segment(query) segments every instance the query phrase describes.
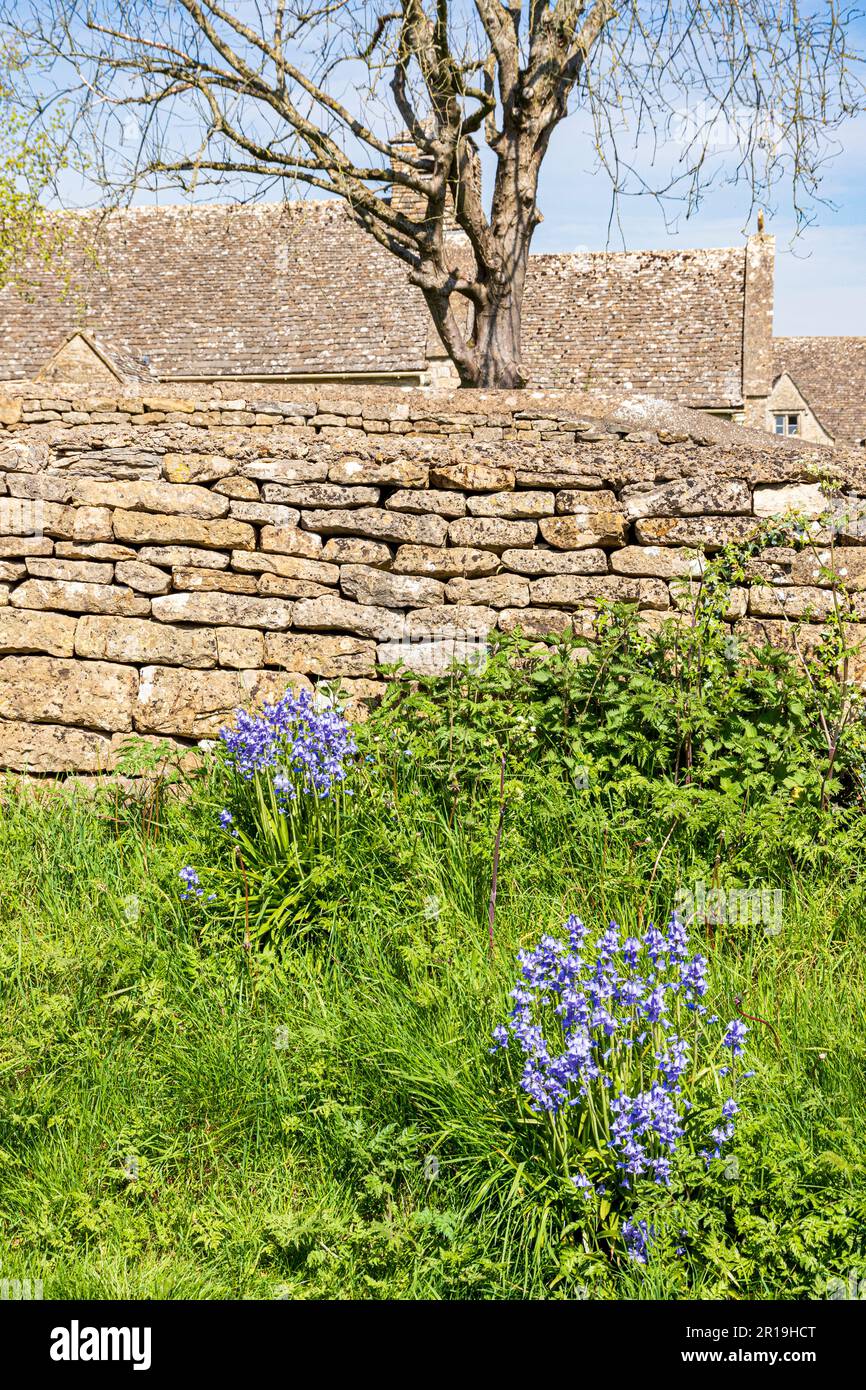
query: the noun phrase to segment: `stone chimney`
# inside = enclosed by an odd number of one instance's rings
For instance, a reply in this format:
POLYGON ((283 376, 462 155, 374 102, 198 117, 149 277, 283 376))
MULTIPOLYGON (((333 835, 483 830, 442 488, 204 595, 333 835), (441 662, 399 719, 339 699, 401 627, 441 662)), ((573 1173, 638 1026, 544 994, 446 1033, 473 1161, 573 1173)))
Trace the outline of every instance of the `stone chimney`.
POLYGON ((748 239, 745 250, 745 282, 742 369, 743 377, 744 423, 755 428, 765 429, 766 402, 773 387, 773 333, 775 237, 764 234, 762 223, 759 232, 748 239))

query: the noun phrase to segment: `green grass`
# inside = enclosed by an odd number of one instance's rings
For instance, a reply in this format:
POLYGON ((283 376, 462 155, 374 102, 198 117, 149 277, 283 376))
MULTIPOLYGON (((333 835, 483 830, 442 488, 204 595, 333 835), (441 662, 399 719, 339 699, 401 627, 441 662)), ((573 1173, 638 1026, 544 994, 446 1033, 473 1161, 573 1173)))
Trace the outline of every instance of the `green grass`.
POLYGON ((207 1299, 468 1297, 749 1298, 822 1297, 828 1278, 865 1270, 866 914, 861 876, 863 834, 856 817, 825 818, 800 835, 813 854, 792 853, 784 806, 747 816, 721 798, 660 796, 638 810, 522 774, 508 783, 493 956, 488 951, 487 901, 498 803, 494 776, 453 812, 424 772, 396 760, 379 786, 356 798, 322 931, 281 954, 243 948, 243 918, 179 896, 178 870, 188 862, 199 867, 205 889, 221 843, 209 779, 165 804, 145 833, 138 809, 107 794, 6 785, 2 797, 2 1040, 0 1046, 0 1256, 4 1278, 42 1278, 46 1297, 207 1299), (575 912, 596 925, 613 916, 627 926, 669 913, 677 883, 712 879, 721 844, 722 883, 780 885, 786 894, 782 931, 723 926, 707 934, 715 1010, 729 1018, 741 1009, 768 1022, 751 1024, 749 1064, 757 1069, 736 1141, 738 1177, 696 1176, 689 1194, 671 1197, 670 1220, 688 1230, 686 1259, 662 1253, 646 1267, 588 1255, 570 1238, 541 1178, 533 1128, 519 1106, 517 1080, 489 1049, 490 1029, 505 1015, 516 951, 575 912))

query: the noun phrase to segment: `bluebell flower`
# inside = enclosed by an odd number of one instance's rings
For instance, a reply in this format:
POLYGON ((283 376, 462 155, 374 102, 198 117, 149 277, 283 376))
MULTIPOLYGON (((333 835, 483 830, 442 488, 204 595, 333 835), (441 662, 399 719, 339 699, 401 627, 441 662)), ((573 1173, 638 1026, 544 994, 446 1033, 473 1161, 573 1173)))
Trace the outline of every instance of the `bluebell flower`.
POLYGON ((179 871, 179 877, 185 886, 185 890, 181 894, 181 898, 185 899, 191 896, 202 897, 204 892, 200 885, 200 880, 197 871, 191 866, 186 866, 179 871))

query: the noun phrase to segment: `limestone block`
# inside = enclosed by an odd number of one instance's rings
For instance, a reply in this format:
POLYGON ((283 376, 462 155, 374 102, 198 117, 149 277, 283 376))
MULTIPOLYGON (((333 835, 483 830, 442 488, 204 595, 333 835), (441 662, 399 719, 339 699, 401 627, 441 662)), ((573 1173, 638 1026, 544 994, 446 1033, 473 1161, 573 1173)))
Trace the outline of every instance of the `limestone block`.
POLYGON ((326 535, 350 535, 380 541, 437 546, 444 544, 448 530, 446 519, 432 515, 414 515, 374 508, 360 508, 355 510, 323 509, 303 513, 302 524, 305 529, 326 535))
POLYGON ((12 606, 28 609, 54 610, 79 613, 97 613, 120 616, 146 616, 150 610, 149 600, 137 596, 128 588, 103 583, 69 582, 33 578, 19 585, 10 596, 12 606))
POLYGON ((171 585, 175 590, 202 592, 207 591, 214 591, 247 594, 255 594, 257 590, 256 579, 251 575, 235 573, 231 571, 193 567, 179 567, 172 572, 171 585))
POLYGON ((234 519, 251 523, 290 528, 296 527, 300 518, 300 511, 295 508, 267 502, 239 500, 233 500, 230 504, 230 516, 234 519))
POLYGON ((331 465, 328 471, 329 482, 342 485, 361 484, 367 486, 427 487, 429 466, 421 460, 394 459, 390 460, 377 460, 348 458, 331 465))
POLYGON ((500 630, 507 633, 520 629, 521 633, 527 636, 541 636, 552 633, 563 633, 573 625, 575 615, 558 609, 529 607, 505 608, 499 613, 498 624, 500 630))
POLYGON ((181 515, 206 520, 210 520, 226 516, 230 506, 230 500, 204 487, 168 482, 144 480, 133 481, 113 480, 109 481, 82 478, 75 481, 74 499, 85 506, 119 508, 128 511, 143 511, 166 515, 181 515))
POLYGON ((79 657, 131 664, 157 664, 189 666, 195 668, 210 668, 217 663, 217 646, 214 634, 206 629, 188 629, 171 627, 162 623, 138 618, 112 618, 86 615, 79 620, 75 635, 75 652, 79 657))
POLYGON ((401 575, 369 567, 354 565, 344 565, 340 572, 340 587, 344 594, 360 603, 399 608, 416 607, 429 604, 440 604, 444 602, 445 588, 443 583, 435 579, 401 575))
POLYGON ((49 656, 6 656, 0 660, 0 718, 45 723, 61 723, 109 732, 131 729, 133 707, 138 687, 138 673, 134 668, 100 661, 84 661, 60 659, 49 656))
POLYGON ((321 553, 322 560, 332 563, 340 564, 344 563, 361 564, 378 568, 390 568, 392 560, 392 553, 387 545, 366 539, 347 537, 331 537, 326 543, 321 553))
POLYGON ((749 515, 752 509, 751 490, 747 481, 736 479, 723 479, 711 474, 709 476, 674 480, 654 487, 639 485, 625 488, 621 495, 621 503, 628 519, 669 516, 688 516, 714 514, 749 515))
POLYGON ((521 518, 532 519, 554 515, 554 496, 552 492, 525 490, 493 493, 469 496, 467 500, 468 513, 474 517, 497 518, 521 518))
POLYGON ((542 537, 551 545, 558 549, 567 550, 592 549, 602 546, 617 547, 623 545, 625 540, 625 521, 621 513, 610 511, 592 511, 588 510, 570 515, 562 515, 541 520, 539 524, 542 537))
POLYGON ((467 579, 459 577, 450 579, 446 587, 446 598, 449 603, 484 605, 494 608, 524 607, 529 604, 530 592, 529 582, 525 577, 508 573, 500 573, 486 578, 467 579))
POLYGON ((374 643, 346 635, 335 636, 288 634, 266 634, 265 639, 265 664, 279 666, 288 670, 326 678, 374 676, 376 668, 376 648, 374 643))
POLYGON ((217 551, 186 546, 145 546, 138 553, 139 560, 150 565, 170 568, 204 567, 222 569, 229 567, 229 555, 217 551))
POLYGON ((152 602, 153 618, 162 623, 195 623, 284 630, 291 625, 292 605, 282 599, 214 592, 182 592, 155 598, 152 602))
POLYGON ((404 545, 399 548, 393 564, 394 573, 413 574, 441 578, 481 576, 495 572, 499 563, 499 557, 494 551, 458 546, 445 548, 411 545, 404 545))
POLYGON ((465 518, 451 522, 448 527, 449 542, 455 547, 478 547, 500 552, 508 548, 522 548, 531 546, 536 538, 538 526, 535 521, 512 521, 495 518, 465 518))
POLYGON ((114 574, 113 564, 88 561, 78 561, 55 558, 28 557, 25 563, 28 574, 35 578, 99 584, 110 584, 114 574))
POLYGON ((207 521, 185 516, 132 511, 119 509, 114 512, 112 519, 114 536, 118 541, 136 544, 165 546, 170 545, 185 545, 214 549, 255 549, 255 530, 251 525, 228 519, 207 521))
POLYGON ((451 488, 466 492, 495 492, 513 489, 515 484, 514 469, 485 464, 464 462, 449 464, 431 465, 430 480, 432 487, 451 488))
MULTIPOLYGON (((819 483, 802 483, 778 486, 774 485, 757 485, 754 490, 754 512, 756 516, 765 517, 794 512, 811 517, 817 517, 831 510, 831 500, 823 494, 819 483)), ((720 506, 719 511, 737 510, 720 506)))
POLYGON ((246 669, 260 668, 265 665, 265 635, 260 631, 255 629, 225 626, 216 628, 214 635, 216 640, 219 666, 241 670, 246 669))
POLYGON ((246 552, 241 551, 232 553, 232 567, 240 572, 260 575, 269 574, 285 578, 325 585, 335 585, 339 578, 339 567, 334 564, 328 564, 318 560, 276 553, 246 552))
POLYGON ((261 550, 313 559, 320 555, 323 545, 321 536, 295 527, 273 527, 265 525, 260 534, 261 550))
POLYGON ((135 714, 135 727, 138 731, 201 739, 217 737, 220 728, 233 723, 237 709, 259 706, 265 701, 272 702, 280 698, 288 687, 310 689, 312 684, 303 676, 256 669, 193 671, 171 666, 150 665, 142 669, 135 714))
POLYGON ((404 620, 402 615, 385 607, 359 604, 335 597, 327 596, 297 602, 294 607, 293 626, 299 630, 342 631, 378 641, 398 639, 403 635, 404 620))
POLYGON ((641 544, 701 548, 710 551, 717 550, 730 543, 746 539, 756 534, 759 524, 754 517, 736 516, 702 515, 688 518, 665 517, 641 519, 635 523, 636 538, 641 544))
POLYGON ((627 546, 611 553, 611 568, 615 574, 637 577, 655 577, 665 579, 700 576, 705 565, 704 558, 698 550, 683 548, 648 546, 627 546))
POLYGON ((560 606, 567 608, 588 607, 595 598, 616 602, 636 602, 642 607, 665 609, 669 606, 669 590, 662 580, 646 579, 634 579, 617 576, 586 577, 582 576, 561 575, 550 576, 533 581, 530 586, 532 605, 560 606))
POLYGON ((495 628, 497 615, 493 608, 485 605, 451 604, 445 606, 420 609, 407 614, 405 632, 410 639, 437 639, 441 637, 449 637, 462 640, 469 636, 481 636, 495 628))
MULTIPOLYGON (((156 595, 167 592, 171 586, 171 576, 162 569, 133 560, 118 562, 115 571, 115 577, 117 582, 143 594, 156 595)), ((207 571, 212 574, 219 571, 207 571)))
POLYGON ((346 486, 322 482, 310 482, 303 484, 286 485, 282 484, 264 484, 263 496, 266 503, 280 503, 306 509, 331 507, 346 508, 378 505, 381 490, 377 487, 346 486))
POLYGON ((37 774, 57 774, 70 772, 99 774, 111 766, 111 741, 105 735, 86 730, 51 724, 39 724, 16 720, 2 720, 0 724, 0 767, 37 774))
MULTIPOLYGON (((163 461, 163 471, 167 480, 174 484, 200 484, 219 481, 232 474, 236 466, 233 460, 216 455, 201 453, 167 453, 163 461)), ((167 510, 161 507, 156 510, 167 510)))
POLYGON ((76 622, 74 618, 55 613, 17 609, 13 607, 4 607, 0 613, 0 655, 37 653, 60 657, 72 657, 74 650, 74 641, 76 622))
POLYGON ((536 577, 547 574, 603 574, 607 572, 609 558, 602 549, 587 549, 571 552, 540 549, 525 550, 505 550, 501 556, 502 564, 508 569, 529 577, 536 577))
POLYGON ((450 519, 455 519, 466 515, 467 505, 465 495, 454 490, 420 489, 400 489, 389 496, 385 503, 386 509, 409 512, 417 514, 434 513, 450 519))

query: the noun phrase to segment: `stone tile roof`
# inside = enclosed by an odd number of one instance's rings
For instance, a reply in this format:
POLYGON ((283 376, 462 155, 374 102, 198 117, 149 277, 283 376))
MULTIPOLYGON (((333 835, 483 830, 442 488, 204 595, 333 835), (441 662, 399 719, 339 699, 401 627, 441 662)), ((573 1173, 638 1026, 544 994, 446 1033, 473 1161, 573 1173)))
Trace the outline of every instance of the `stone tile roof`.
POLYGON ((276 205, 135 208, 98 217, 75 215, 81 226, 70 249, 71 281, 66 294, 58 279, 24 299, 8 288, 0 294, 0 378, 11 379, 35 375, 52 349, 76 328, 87 327, 117 351, 147 358, 159 377, 261 375, 302 373, 419 371, 424 368, 428 313, 420 292, 407 285, 400 265, 347 217, 340 203, 312 202, 276 205))
MULTIPOLYGON (((422 295, 407 283, 406 269, 352 222, 343 203, 319 201, 245 206, 147 207, 100 215, 78 215, 70 285, 65 294, 59 280, 43 284, 26 301, 10 288, 0 292, 0 380, 33 378, 51 353, 76 328, 88 329, 117 352, 149 360, 150 369, 162 378, 413 372, 424 370, 432 330, 422 295)), ((745 254, 743 249, 531 256, 525 301, 524 351, 532 385, 646 392, 688 405, 722 408, 742 403, 745 254)))
POLYGON ((541 255, 530 258, 524 315, 524 352, 532 383, 541 386, 585 385, 591 389, 647 392, 687 405, 718 408, 742 404, 743 329, 745 260, 743 247, 735 249, 541 255))
POLYGON ((785 372, 792 378, 820 422, 838 443, 859 444, 866 436, 866 337, 784 337, 775 339, 775 378, 785 372))

